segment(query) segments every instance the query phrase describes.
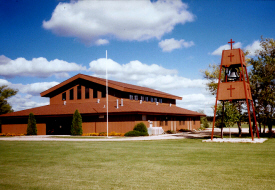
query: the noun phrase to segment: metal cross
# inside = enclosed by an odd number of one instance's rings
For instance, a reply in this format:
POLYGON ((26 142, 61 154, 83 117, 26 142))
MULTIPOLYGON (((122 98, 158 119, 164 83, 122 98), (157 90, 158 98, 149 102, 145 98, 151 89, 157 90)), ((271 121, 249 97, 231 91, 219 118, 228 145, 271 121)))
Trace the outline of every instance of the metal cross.
POLYGON ((231 87, 233 86, 231 84, 229 89, 228 87, 227 90, 230 90, 230 97, 232 97, 232 90, 236 89, 231 87))
POLYGON ((234 45, 232 44, 236 42, 234 41, 232 41, 232 38, 230 42, 227 42, 231 44, 231 51, 233 49, 232 45, 234 45))
POLYGON ((230 62, 232 62, 232 57, 234 57, 234 56, 231 52, 230 55, 227 57, 230 57, 230 62))

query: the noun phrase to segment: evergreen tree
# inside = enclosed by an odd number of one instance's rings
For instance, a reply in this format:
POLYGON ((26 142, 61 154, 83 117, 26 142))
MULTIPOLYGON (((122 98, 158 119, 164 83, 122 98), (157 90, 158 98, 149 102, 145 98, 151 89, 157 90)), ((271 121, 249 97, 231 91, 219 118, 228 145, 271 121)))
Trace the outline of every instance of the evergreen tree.
POLYGON ((83 131, 82 130, 82 118, 78 110, 76 108, 75 114, 74 112, 71 128, 71 135, 82 135, 83 131))
POLYGON ((33 113, 30 113, 29 116, 27 130, 27 135, 37 135, 37 130, 36 121, 33 113))

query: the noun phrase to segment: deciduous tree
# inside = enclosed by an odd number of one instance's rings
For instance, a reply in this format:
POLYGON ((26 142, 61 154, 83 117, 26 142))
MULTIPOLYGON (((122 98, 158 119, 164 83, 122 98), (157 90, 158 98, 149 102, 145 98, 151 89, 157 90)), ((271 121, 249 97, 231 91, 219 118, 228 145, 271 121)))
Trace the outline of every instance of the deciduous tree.
POLYGON ((263 50, 257 51, 258 55, 257 58, 253 58, 248 62, 253 66, 249 74, 250 78, 251 88, 254 100, 256 111, 258 117, 258 121, 263 124, 268 126, 270 133, 272 130, 272 125, 274 120, 275 114, 275 56, 275 43, 274 39, 266 38, 262 38, 260 44, 263 50))
POLYGON ((7 88, 9 87, 7 85, 4 85, 0 86, 0 115, 3 114, 13 112, 12 106, 7 102, 7 100, 8 98, 17 94, 18 90, 15 90, 11 88, 7 88))

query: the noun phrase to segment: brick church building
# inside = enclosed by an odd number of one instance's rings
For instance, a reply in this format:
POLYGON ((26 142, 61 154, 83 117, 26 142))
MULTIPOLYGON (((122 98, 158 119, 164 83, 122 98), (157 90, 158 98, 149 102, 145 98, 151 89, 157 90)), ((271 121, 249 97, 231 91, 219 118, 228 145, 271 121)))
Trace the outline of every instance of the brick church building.
MULTIPOLYGON (((106 80, 104 79, 81 74, 78 74, 51 88, 41 93, 41 97, 47 97, 51 100, 49 105, 34 108, 0 115, 0 119, 2 122, 2 133, 8 133, 25 134, 27 127, 29 113, 33 113, 36 119, 38 135, 69 135, 72 121, 72 116, 77 108, 82 116, 82 122, 83 133, 98 133, 107 131, 106 115, 107 111, 106 96, 106 80)), ((181 97, 144 87, 108 80, 108 120, 109 132, 113 131, 123 133, 131 131, 136 123, 143 122, 149 127, 148 120, 152 121, 154 127, 162 127, 164 131, 170 130, 175 131, 182 129, 189 129, 191 130, 200 128, 200 118, 203 114, 182 108, 176 106, 176 100, 181 100, 181 97)))

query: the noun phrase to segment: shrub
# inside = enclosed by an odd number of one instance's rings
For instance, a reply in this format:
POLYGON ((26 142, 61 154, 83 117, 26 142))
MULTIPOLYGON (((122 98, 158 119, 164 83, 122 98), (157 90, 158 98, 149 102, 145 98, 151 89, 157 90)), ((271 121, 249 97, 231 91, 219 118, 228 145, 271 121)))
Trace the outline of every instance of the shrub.
POLYGON ((129 137, 137 136, 141 136, 141 133, 139 131, 133 130, 134 131, 130 131, 124 134, 124 136, 131 136, 129 137))
POLYGON ((71 135, 82 135, 83 131, 82 130, 82 118, 80 114, 76 108, 75 114, 74 112, 71 128, 71 135))
POLYGON ((167 130, 166 133, 169 134, 175 134, 176 132, 175 131, 167 130))
POLYGON ((27 135, 37 135, 37 130, 36 121, 33 113, 30 113, 29 116, 27 130, 27 135))
POLYGON ((191 130, 187 129, 180 129, 179 132, 191 132, 191 130))
POLYGON ((142 122, 140 123, 139 123, 135 125, 133 130, 136 131, 148 133, 146 125, 142 122))

